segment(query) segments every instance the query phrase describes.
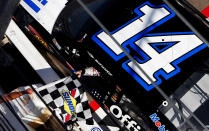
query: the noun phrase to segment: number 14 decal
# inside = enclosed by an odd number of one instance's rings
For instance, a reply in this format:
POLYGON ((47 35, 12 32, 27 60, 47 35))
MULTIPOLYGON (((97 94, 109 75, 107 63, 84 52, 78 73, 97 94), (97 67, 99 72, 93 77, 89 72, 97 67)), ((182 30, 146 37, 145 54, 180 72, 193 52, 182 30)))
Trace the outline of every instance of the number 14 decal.
MULTIPOLYGON (((206 46, 202 41, 191 32, 177 32, 169 33, 147 34, 147 33, 162 24, 174 17, 175 13, 169 8, 165 5, 157 6, 153 5, 148 2, 146 2, 134 10, 138 16, 124 25, 112 32, 111 33, 114 38, 130 53, 130 51, 127 47, 127 45, 131 45, 129 46, 140 55, 142 56, 143 60, 140 59, 135 56, 134 57, 137 62, 140 66, 158 86, 162 81, 159 77, 159 75, 163 76, 167 80, 175 75, 180 72, 180 68, 176 65, 186 59, 192 55, 205 48, 206 46)), ((118 61, 126 55, 123 52, 111 38, 102 30, 94 35, 92 39, 116 61, 118 61)), ((122 64, 123 68, 140 84, 148 91, 154 87, 144 74, 129 60, 122 64)))

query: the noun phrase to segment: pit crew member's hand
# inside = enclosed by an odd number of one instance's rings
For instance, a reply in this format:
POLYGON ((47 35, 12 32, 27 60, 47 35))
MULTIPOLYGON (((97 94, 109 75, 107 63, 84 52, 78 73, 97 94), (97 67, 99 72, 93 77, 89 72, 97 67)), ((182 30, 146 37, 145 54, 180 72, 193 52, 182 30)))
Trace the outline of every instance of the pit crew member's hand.
POLYGON ((80 78, 82 74, 82 70, 78 70, 80 71, 76 71, 75 73, 78 77, 79 78, 80 78))

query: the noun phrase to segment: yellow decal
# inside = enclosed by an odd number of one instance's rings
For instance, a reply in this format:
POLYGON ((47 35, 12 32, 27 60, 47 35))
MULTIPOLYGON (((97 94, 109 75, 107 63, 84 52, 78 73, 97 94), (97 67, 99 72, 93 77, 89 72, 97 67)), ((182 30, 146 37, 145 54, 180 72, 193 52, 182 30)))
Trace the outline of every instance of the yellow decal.
POLYGON ((48 49, 48 46, 46 42, 41 39, 38 35, 34 34, 34 35, 39 42, 43 45, 44 45, 44 47, 48 49))
POLYGON ((76 117, 75 111, 76 109, 76 100, 72 97, 68 91, 63 90, 61 93, 64 100, 64 110, 70 115, 71 119, 77 118, 76 117))

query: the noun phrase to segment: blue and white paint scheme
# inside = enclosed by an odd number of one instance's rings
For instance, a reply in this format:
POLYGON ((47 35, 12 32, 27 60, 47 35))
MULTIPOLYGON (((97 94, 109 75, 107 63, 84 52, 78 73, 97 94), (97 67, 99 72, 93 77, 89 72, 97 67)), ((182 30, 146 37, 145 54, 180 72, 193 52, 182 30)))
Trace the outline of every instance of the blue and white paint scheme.
MULTIPOLYGON (((111 33, 112 35, 126 51, 130 53, 130 50, 126 47, 128 45, 143 58, 142 60, 134 56, 137 63, 156 84, 159 85, 163 82, 162 81, 159 76, 163 76, 167 80, 180 72, 180 67, 179 69, 178 64, 188 58, 194 54, 207 47, 193 32, 172 32, 168 33, 146 34, 149 32, 164 23, 172 19, 176 14, 166 5, 155 6, 148 2, 146 2, 134 10, 138 16, 122 26, 117 29, 111 33), (164 48, 158 48, 161 46, 164 48)), ((117 45, 108 35, 102 29, 91 38, 108 54, 116 61, 117 61, 125 57, 125 54, 117 45)), ((148 91, 154 88, 151 81, 129 60, 122 64, 123 69, 124 69, 142 86, 148 91)))
POLYGON ((53 27, 56 21, 58 16, 65 6, 65 5, 67 2, 67 0, 21 0, 20 3, 23 8, 38 22, 51 34, 52 32, 53 27))

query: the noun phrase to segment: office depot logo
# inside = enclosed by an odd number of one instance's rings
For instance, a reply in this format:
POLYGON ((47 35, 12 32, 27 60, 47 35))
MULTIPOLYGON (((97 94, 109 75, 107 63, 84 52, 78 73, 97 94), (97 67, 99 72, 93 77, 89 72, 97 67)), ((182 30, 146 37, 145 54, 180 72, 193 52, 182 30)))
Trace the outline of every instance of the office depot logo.
POLYGON ((161 131, 167 131, 169 130, 165 130, 165 125, 162 125, 161 121, 160 123, 160 118, 156 116, 158 115, 155 113, 151 115, 150 116, 151 120, 154 122, 156 127, 158 127, 158 130, 161 131))
POLYGON ((111 113, 122 123, 126 126, 126 128, 132 131, 137 131, 141 130, 141 128, 136 121, 133 120, 129 115, 124 113, 117 105, 112 105, 110 108, 111 113))

